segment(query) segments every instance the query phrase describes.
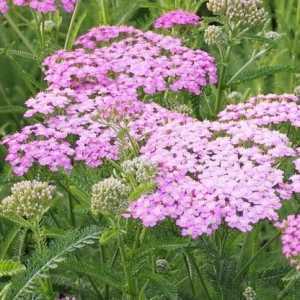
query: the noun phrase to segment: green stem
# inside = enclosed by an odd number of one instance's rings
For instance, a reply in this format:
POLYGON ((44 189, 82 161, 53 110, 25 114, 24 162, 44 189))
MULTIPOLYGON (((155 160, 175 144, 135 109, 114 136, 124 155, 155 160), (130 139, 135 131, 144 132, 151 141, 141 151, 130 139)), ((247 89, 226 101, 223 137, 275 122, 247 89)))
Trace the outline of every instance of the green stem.
MULTIPOLYGON (((94 281, 91 277, 92 276, 86 275, 87 278, 91 285, 97 296, 97 299, 101 300, 105 300, 104 299, 101 293, 97 287, 97 286, 94 281)), ((75 254, 76 259, 80 266, 81 264, 82 266, 82 262, 79 255, 77 254, 75 254)))
POLYGON ((80 0, 78 0, 76 3, 76 5, 72 15, 68 30, 65 42, 64 49, 67 49, 65 50, 72 48, 72 45, 70 45, 70 40, 71 42, 73 28, 75 24, 76 16, 77 18, 77 12, 78 14, 80 4, 80 0))
POLYGON ((206 295, 206 299, 208 300, 212 300, 212 297, 211 297, 207 286, 199 268, 194 257, 192 253, 187 253, 188 256, 191 262, 195 269, 198 276, 203 289, 206 295))
POLYGON ((73 227, 76 226, 76 222, 74 212, 74 208, 73 199, 71 198, 73 198, 70 194, 68 198, 69 200, 69 208, 70 222, 73 227))
POLYGON ((190 262, 188 257, 184 252, 183 256, 185 265, 189 280, 192 291, 193 296, 196 297, 196 292, 195 287, 193 281, 192 274, 190 266, 190 262))
POLYGON ((238 280, 246 273, 248 269, 255 261, 260 254, 269 246, 281 235, 281 232, 277 232, 275 236, 260 248, 252 257, 244 266, 234 278, 233 280, 234 282, 238 280))
POLYGON ((106 12, 106 7, 104 1, 106 0, 100 0, 99 2, 101 14, 102 20, 101 20, 102 22, 101 23, 105 25, 108 24, 108 20, 106 12))
MULTIPOLYGON (((101 262, 104 266, 106 260, 105 253, 105 251, 104 246, 100 245, 99 247, 100 251, 101 262)), ((105 284, 104 291, 104 296, 106 300, 109 300, 110 296, 109 284, 105 284)))
POLYGON ((13 226, 4 242, 2 243, 1 248, 0 255, 0 259, 4 259, 7 253, 7 252, 17 235, 20 230, 20 227, 18 226, 13 226))
POLYGON ((224 85, 226 77, 226 69, 230 58, 231 50, 231 46, 229 45, 224 56, 224 58, 222 62, 220 73, 220 76, 218 86, 217 98, 216 103, 216 113, 217 115, 221 108, 223 103, 222 104, 223 97, 224 85))
MULTIPOLYGON (((299 31, 300 21, 300 2, 298 1, 297 0, 296 18, 295 31, 294 38, 292 42, 291 57, 292 55, 292 65, 296 65, 297 53, 297 48, 299 37, 300 29, 299 31)), ((290 79, 290 87, 292 90, 294 83, 295 75, 292 71, 290 79)))
POLYGON ((35 241, 37 245, 37 250, 40 254, 42 252, 43 240, 42 234, 41 233, 39 221, 36 221, 32 228, 35 241))
POLYGON ((32 46, 31 45, 30 41, 25 37, 19 29, 18 27, 13 20, 8 14, 4 14, 5 19, 6 19, 11 27, 22 41, 26 47, 29 51, 30 52, 34 55, 35 55, 35 52, 32 46))
POLYGON ((263 55, 270 50, 268 49, 264 49, 257 53, 254 52, 249 60, 237 71, 227 83, 226 85, 228 86, 229 85, 233 82, 236 77, 240 74, 250 65, 257 59, 263 55))
MULTIPOLYGON (((118 244, 121 261, 123 268, 123 269, 127 284, 128 284, 128 292, 130 299, 134 300, 135 298, 134 285, 131 278, 129 271, 127 267, 127 263, 125 251, 124 246, 124 242, 121 237, 121 235, 118 235, 118 244)), ((119 226, 120 228, 120 224, 118 224, 119 226)))

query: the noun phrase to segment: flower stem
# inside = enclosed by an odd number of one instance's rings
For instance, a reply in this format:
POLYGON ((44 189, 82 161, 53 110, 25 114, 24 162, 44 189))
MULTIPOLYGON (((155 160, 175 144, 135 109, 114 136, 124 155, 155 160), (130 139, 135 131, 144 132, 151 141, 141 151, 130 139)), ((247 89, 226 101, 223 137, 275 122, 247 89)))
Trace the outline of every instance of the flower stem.
POLYGON ((72 15, 70 23, 67 34, 65 42, 64 49, 70 49, 72 46, 70 43, 72 35, 73 28, 75 24, 75 19, 76 21, 77 14, 79 10, 80 2, 80 0, 78 0, 76 3, 76 5, 72 15))
POLYGON ((19 29, 18 27, 13 20, 8 14, 4 14, 5 19, 6 19, 11 27, 22 41, 26 47, 29 51, 30 52, 34 55, 35 55, 35 52, 32 46, 31 45, 30 41, 25 37, 19 29))
MULTIPOLYGON (((122 239, 120 233, 118 236, 118 244, 121 261, 121 263, 123 267, 124 274, 128 285, 128 290, 129 298, 133 300, 134 300, 135 296, 134 287, 127 265, 126 255, 124 247, 124 242, 122 239)), ((120 228, 120 219, 118 222, 119 230, 120 228)))
POLYGON ((220 76, 218 86, 217 96, 216 105, 216 113, 217 115, 222 107, 224 86, 224 85, 226 77, 226 69, 230 58, 231 52, 231 46, 229 45, 226 51, 221 65, 220 76))
POLYGON ((207 286, 199 268, 194 257, 192 253, 187 253, 187 255, 189 258, 191 262, 195 269, 198 276, 203 289, 206 295, 206 299, 208 300, 212 300, 212 297, 211 297, 207 286))
POLYGON ((248 269, 255 261, 260 254, 269 246, 281 235, 281 232, 277 232, 275 236, 261 247, 252 257, 244 266, 234 278, 233 280, 234 282, 238 280, 246 273, 248 269))

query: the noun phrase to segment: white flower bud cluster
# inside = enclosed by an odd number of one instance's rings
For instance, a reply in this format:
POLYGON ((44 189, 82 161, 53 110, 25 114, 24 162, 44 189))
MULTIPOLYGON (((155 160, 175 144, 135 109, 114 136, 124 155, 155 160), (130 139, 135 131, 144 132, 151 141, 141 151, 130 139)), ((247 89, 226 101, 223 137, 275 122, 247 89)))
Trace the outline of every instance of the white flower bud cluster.
POLYGON ((44 213, 51 205, 53 200, 56 188, 50 185, 46 182, 42 182, 34 180, 32 181, 24 181, 14 184, 11 190, 11 195, 2 200, 0 207, 0 211, 6 214, 14 215, 28 219, 39 219, 44 213))
POLYGON ((231 104, 236 104, 240 102, 243 98, 243 96, 240 92, 236 91, 233 91, 227 95, 228 102, 231 104))
POLYGON ((110 177, 96 184, 92 187, 91 206, 91 210, 93 214, 119 214, 127 208, 128 204, 128 197, 130 192, 130 188, 119 179, 112 177, 110 177))
POLYGON ((279 33, 275 31, 269 31, 265 33, 265 38, 270 39, 268 40, 273 40, 273 41, 277 40, 281 37, 280 33, 279 33))
POLYGON ((223 44, 226 40, 226 36, 221 26, 209 25, 211 26, 208 26, 204 33, 204 39, 207 45, 211 46, 212 45, 219 45, 223 44))
POLYGON ((209 0, 207 5, 208 9, 214 13, 214 14, 218 14, 223 15, 228 18, 230 22, 248 26, 256 25, 264 22, 266 18, 266 12, 263 6, 262 0, 209 0))
POLYGON ((54 21, 50 20, 46 20, 44 23, 44 28, 46 32, 51 32, 55 29, 56 25, 54 21))
POLYGON ((251 287, 248 287, 244 290, 243 295, 244 296, 246 300, 255 300, 256 298, 256 294, 255 290, 251 287))
POLYGON ((226 4, 227 0, 209 0, 207 4, 207 6, 208 10, 209 10, 215 14, 224 14, 226 10, 226 4))
POLYGON ((156 266, 156 271, 159 273, 164 273, 168 271, 169 269, 169 264, 167 260, 165 259, 157 259, 155 264, 156 266))
POLYGON ((176 111, 176 112, 188 115, 192 115, 193 111, 192 108, 185 104, 178 104, 173 106, 172 110, 176 111))
POLYGON ((150 182, 154 180, 156 175, 156 170, 154 166, 149 162, 141 158, 137 157, 132 160, 128 160, 123 162, 121 166, 124 172, 131 175, 135 177, 136 181, 139 183, 150 182))
POLYGON ((296 86, 298 87, 296 87, 295 86, 294 93, 297 97, 300 97, 300 86, 296 86))

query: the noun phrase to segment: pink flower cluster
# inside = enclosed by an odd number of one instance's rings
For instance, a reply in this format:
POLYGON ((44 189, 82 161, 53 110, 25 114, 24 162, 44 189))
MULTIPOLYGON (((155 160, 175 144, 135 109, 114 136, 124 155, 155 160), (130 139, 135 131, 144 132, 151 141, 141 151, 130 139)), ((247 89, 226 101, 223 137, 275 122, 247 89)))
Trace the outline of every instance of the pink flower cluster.
POLYGON ((9 8, 6 0, 0 0, 0 13, 5 14, 8 12, 9 8))
POLYGON ((248 120, 252 123, 262 126, 275 125, 289 122, 292 126, 296 127, 300 127, 300 101, 298 97, 294 95, 290 94, 284 94, 280 95, 272 94, 267 95, 261 95, 252 98, 245 103, 241 103, 236 105, 228 105, 224 111, 219 114, 219 121, 233 121, 248 120))
POLYGON ((98 167, 106 159, 118 159, 122 146, 118 140, 118 129, 125 127, 129 128, 132 136, 138 140, 145 139, 153 130, 174 120, 185 121, 188 117, 167 110, 155 104, 145 104, 139 100, 142 93, 151 94, 167 91, 169 88, 173 91, 184 89, 198 94, 205 85, 217 83, 215 60, 202 50, 192 50, 181 45, 180 40, 148 32, 144 33, 131 27, 112 27, 108 26, 94 29, 77 40, 76 44, 78 48, 72 51, 59 51, 45 60, 44 67, 49 88, 26 102, 27 108, 26 117, 38 116, 42 118, 42 123, 24 127, 20 132, 5 138, 3 142, 8 148, 7 160, 17 175, 23 175, 35 164, 46 166, 55 171, 61 168, 68 170, 72 168, 73 161, 84 161, 89 167, 98 167), (112 120, 115 125, 111 126, 112 120))
MULTIPOLYGON (((17 6, 20 6, 29 7, 34 10, 43 13, 47 13, 56 11, 58 5, 56 0, 12 0, 12 3, 17 6)), ((60 5, 65 11, 69 13, 73 11, 77 0, 60 0, 60 5)), ((8 5, 7 0, 0 0, 0 12, 3 14, 7 13, 9 9, 8 5)))
POLYGON ((278 226, 281 228, 282 232, 281 241, 282 239, 282 251, 285 257, 289 260, 290 264, 296 267, 299 272, 300 270, 300 219, 300 215, 289 215, 286 220, 285 220, 278 226))
POLYGON ((189 25, 196 26, 199 24, 200 18, 199 16, 192 12, 181 10, 173 10, 175 11, 170 11, 164 14, 157 19, 155 20, 154 25, 155 28, 163 28, 168 29, 178 25, 189 25))
POLYGON ((143 139, 158 127, 174 120, 186 121, 187 117, 167 110, 155 104, 145 104, 136 100, 99 96, 92 99, 83 94, 77 94, 73 90, 67 89, 63 91, 49 91, 38 94, 35 99, 28 99, 27 104, 29 109, 24 116, 30 117, 36 114, 44 117, 44 123, 24 127, 21 131, 5 138, 3 142, 8 148, 8 154, 6 158, 17 175, 23 175, 35 164, 49 167, 53 172, 61 169, 70 170, 74 161, 84 161, 89 167, 99 167, 105 159, 117 160, 122 149, 118 139, 118 130, 125 127, 130 129, 132 134, 138 141, 143 139), (116 129, 110 124, 111 118, 116 129))
POLYGON ((145 158, 157 166, 159 173, 157 180, 158 190, 152 195, 146 195, 130 205, 129 212, 133 217, 141 220, 145 226, 153 226, 166 218, 171 218, 175 220, 177 225, 182 228, 182 234, 191 236, 195 238, 203 234, 211 234, 224 221, 231 227, 244 232, 251 230, 253 225, 264 218, 273 221, 278 219, 277 211, 281 206, 281 201, 291 198, 293 191, 289 184, 284 181, 284 173, 275 166, 278 158, 296 155, 296 151, 291 147, 287 138, 284 134, 266 128, 262 128, 245 121, 235 124, 215 122, 188 121, 180 124, 171 123, 160 128, 153 133, 141 151, 145 158))
POLYGON ((182 45, 180 40, 167 36, 160 35, 150 31, 145 33, 131 27, 127 28, 123 26, 119 28, 106 26, 95 29, 78 39, 77 44, 80 48, 73 51, 59 51, 45 60, 44 67, 46 78, 51 88, 70 88, 88 94, 94 93, 109 94, 120 92, 135 94, 139 91, 150 95, 168 90, 177 91, 184 90, 196 94, 200 94, 204 86, 217 83, 216 67, 213 58, 203 51, 199 50, 193 50, 182 45))
POLYGON ((295 167, 297 174, 293 175, 291 178, 293 188, 294 192, 299 193, 300 193, 300 159, 296 159, 294 162, 295 167))

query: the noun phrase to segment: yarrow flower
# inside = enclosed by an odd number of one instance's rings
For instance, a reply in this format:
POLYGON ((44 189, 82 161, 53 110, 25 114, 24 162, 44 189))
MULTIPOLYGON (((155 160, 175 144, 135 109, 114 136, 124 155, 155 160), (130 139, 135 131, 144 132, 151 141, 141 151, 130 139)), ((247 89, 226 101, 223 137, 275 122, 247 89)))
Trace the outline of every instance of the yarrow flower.
POLYGON ((273 40, 273 41, 277 40, 281 37, 280 33, 279 33, 275 31, 269 31, 265 33, 265 38, 270 39, 268 40, 273 40))
POLYGON ((46 78, 51 88, 62 89, 68 88, 88 94, 98 93, 104 96, 119 93, 124 93, 136 98, 138 90, 150 95, 170 90, 174 92, 184 90, 194 94, 199 94, 206 85, 217 83, 216 67, 213 58, 203 51, 191 49, 183 46, 180 40, 169 36, 160 35, 150 31, 145 33, 135 29, 123 27, 119 28, 105 26, 98 29, 93 29, 76 42, 78 49, 71 51, 62 50, 47 58, 44 63, 46 78), (103 41, 105 40, 106 46, 100 47, 103 41))
POLYGON ((154 21, 154 28, 162 28, 167 29, 180 25, 189 25, 196 26, 199 24, 200 18, 199 16, 192 12, 181 10, 173 10, 175 11, 170 11, 164 14, 154 21))
POLYGON ((259 95, 259 96, 250 98, 247 102, 234 105, 228 105, 224 111, 219 114, 219 120, 223 122, 223 121, 238 122, 241 120, 247 120, 250 122, 259 126, 263 126, 276 125, 288 122, 295 127, 300 127, 300 111, 299 100, 297 96, 292 94, 284 94, 280 95, 272 94, 266 95, 259 95))
POLYGON ((300 159, 296 159, 294 162, 294 164, 297 174, 293 175, 290 179, 292 183, 292 187, 294 192, 296 193, 300 193, 300 159))
POLYGON ((92 187, 91 206, 91 211, 95 214, 110 214, 115 215, 115 214, 119 215, 127 208, 128 204, 128 199, 130 188, 124 183, 119 179, 112 177, 110 177, 96 184, 92 187))
POLYGON ((193 50, 182 46, 180 40, 148 32, 144 33, 131 27, 115 27, 105 26, 90 31, 76 42, 78 49, 71 51, 60 51, 45 60, 44 67, 49 85, 49 89, 26 101, 28 109, 24 116, 29 117, 38 116, 44 121, 23 128, 20 132, 7 137, 2 141, 8 148, 7 160, 17 175, 24 175, 33 164, 48 166, 53 172, 60 169, 71 170, 73 161, 84 161, 89 167, 99 167, 105 159, 116 160, 122 151, 116 128, 127 128, 134 139, 141 141, 148 137, 156 128, 175 120, 185 122, 189 117, 165 109, 153 103, 144 103, 139 100, 139 93, 154 94, 170 90, 174 91, 185 90, 198 94, 205 85, 217 83, 215 60, 202 50, 193 50), (112 121, 117 125, 112 128, 112 121))
POLYGON ((122 168, 124 173, 133 176, 137 183, 147 183, 154 182, 154 181, 156 174, 156 170, 154 166, 148 161, 139 157, 137 157, 131 160, 124 161, 121 165, 122 168))
POLYGON ((248 287, 244 290, 243 295, 245 298, 245 300, 255 300, 256 298, 256 294, 255 290, 251 287, 248 287))
POLYGON ((204 38, 205 42, 209 45, 220 45, 226 41, 226 36, 221 26, 209 25, 211 26, 208 26, 204 33, 204 38))
POLYGON ((266 12, 264 8, 263 9, 263 4, 262 0, 209 0, 207 4, 207 8, 215 14, 223 15, 229 19, 229 21, 239 24, 250 26, 256 25, 262 23, 266 18, 266 12))
POLYGON ((300 271, 300 219, 300 215, 289 215, 286 219, 279 224, 280 229, 281 227, 282 233, 281 237, 282 245, 282 249, 283 255, 287 258, 289 262, 292 266, 296 267, 297 270, 300 271))
MULTIPOLYGON (((141 220, 145 226, 154 226, 159 222, 167 218, 174 219, 177 225, 182 228, 182 234, 191 236, 195 238, 205 233, 210 234, 216 230, 224 220, 229 227, 244 231, 250 231, 252 226, 264 218, 275 222, 278 218, 278 210, 281 206, 282 200, 290 199, 299 186, 299 176, 295 175, 287 181, 282 171, 277 168, 279 158, 299 157, 299 149, 294 149, 286 135, 267 127, 273 124, 290 121, 297 126, 295 117, 299 117, 297 101, 297 97, 290 95, 268 95, 253 98, 244 104, 232 105, 220 114, 220 122, 206 122, 188 121, 183 124, 170 123, 160 128, 153 133, 141 151, 143 156, 157 166, 158 172, 158 187, 155 193, 151 195, 145 195, 130 205, 129 210, 133 217, 141 220), (255 106, 264 108, 262 114, 255 106), (270 103, 272 109, 267 109, 270 103), (277 118, 282 113, 283 117, 277 118)), ((296 160, 294 165, 298 166, 300 161, 296 160)))
MULTIPOLYGON (((69 13, 73 11, 77 0, 61 0, 59 5, 56 3, 59 1, 53 0, 12 0, 12 3, 17 6, 21 6, 28 7, 36 11, 43 13, 55 12, 60 5, 65 11, 69 13)), ((9 9, 8 5, 7 0, 0 0, 0 12, 3 14, 7 13, 9 9)))
POLYGON ((170 268, 169 263, 166 259, 157 259, 155 263, 156 271, 159 273, 163 273, 167 272, 170 268))
POLYGON ((0 0, 0 13, 5 14, 8 12, 9 8, 6 0, 0 0))
POLYGON ((23 218, 31 220, 32 219, 39 220, 44 213, 52 204, 55 193, 55 187, 50 185, 46 182, 41 182, 34 180, 32 181, 24 181, 14 184, 11 190, 11 195, 3 199, 0 204, 0 210, 3 214, 16 215, 23 218))

